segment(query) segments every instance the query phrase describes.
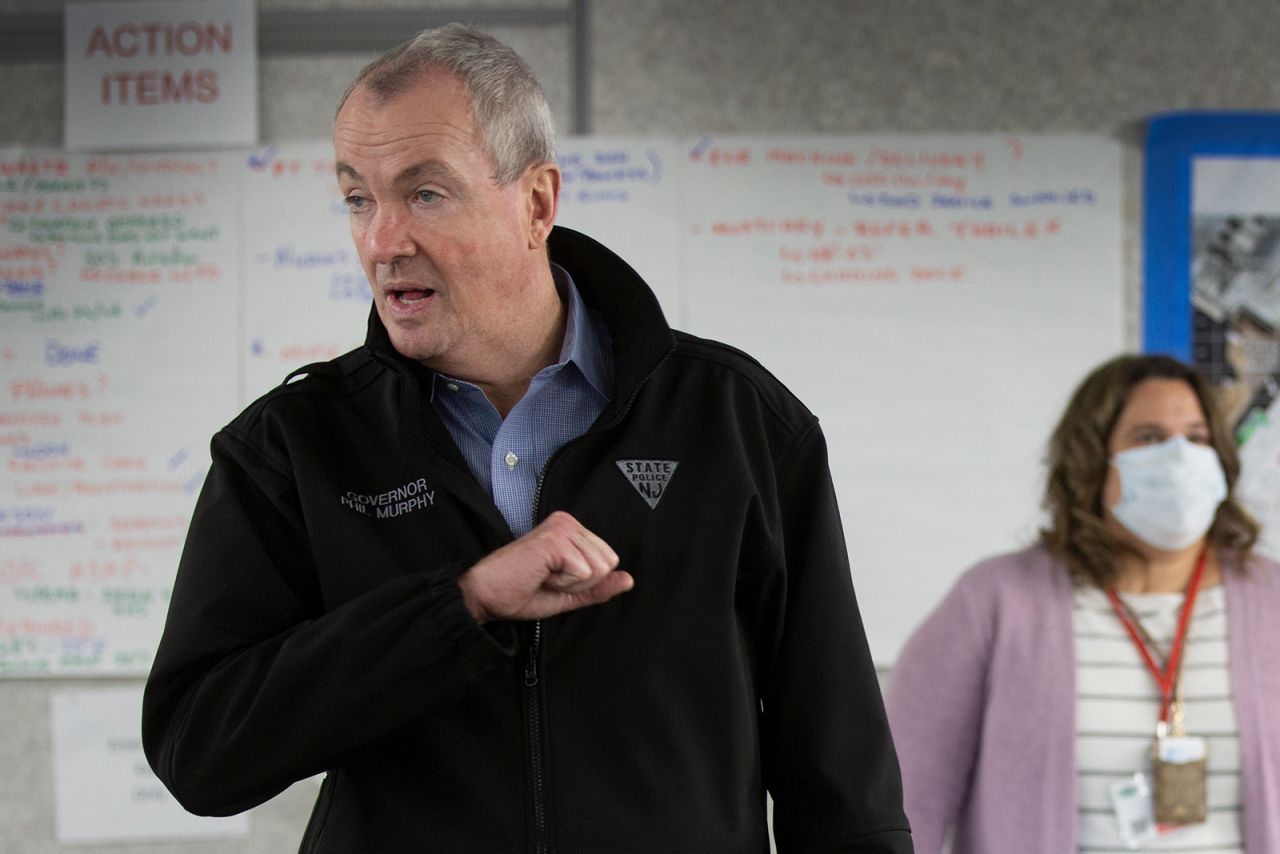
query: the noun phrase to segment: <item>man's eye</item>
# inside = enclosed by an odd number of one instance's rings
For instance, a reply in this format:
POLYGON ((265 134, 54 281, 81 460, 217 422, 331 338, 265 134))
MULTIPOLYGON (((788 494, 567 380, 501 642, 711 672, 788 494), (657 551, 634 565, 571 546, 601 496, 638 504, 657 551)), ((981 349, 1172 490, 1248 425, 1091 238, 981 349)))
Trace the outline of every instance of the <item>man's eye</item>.
POLYGON ((416 197, 419 202, 426 204, 432 204, 440 198, 439 194, 431 190, 420 190, 416 192, 416 197))
POLYGON ((354 211, 362 210, 367 205, 367 199, 357 195, 349 195, 345 197, 345 202, 349 210, 354 211))

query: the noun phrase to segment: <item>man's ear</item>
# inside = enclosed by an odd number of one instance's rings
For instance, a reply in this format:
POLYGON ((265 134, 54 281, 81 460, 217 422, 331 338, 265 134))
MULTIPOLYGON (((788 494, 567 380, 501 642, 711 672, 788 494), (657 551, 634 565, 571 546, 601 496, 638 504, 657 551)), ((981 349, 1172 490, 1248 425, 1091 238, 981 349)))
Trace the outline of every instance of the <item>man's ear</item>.
POLYGON ((529 219, 528 248, 535 249, 545 246, 556 217, 558 206, 558 199, 561 186, 561 173, 556 163, 549 161, 529 167, 522 180, 528 205, 529 219))

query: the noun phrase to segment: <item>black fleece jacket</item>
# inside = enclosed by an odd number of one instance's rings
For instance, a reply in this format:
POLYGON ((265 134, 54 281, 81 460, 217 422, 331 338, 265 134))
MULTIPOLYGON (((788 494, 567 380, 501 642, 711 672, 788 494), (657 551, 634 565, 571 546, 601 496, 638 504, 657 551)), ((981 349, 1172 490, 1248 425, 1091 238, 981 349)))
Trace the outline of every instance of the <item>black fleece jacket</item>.
POLYGON ((146 753, 157 774, 190 812, 223 816, 259 805, 299 779, 327 773, 301 849, 306 852, 562 852, 566 854, 768 853, 765 791, 772 793, 779 852, 910 852, 898 767, 854 595, 823 439, 815 417, 759 365, 735 349, 670 330, 650 290, 626 264, 591 239, 557 228, 551 238, 551 257, 569 271, 588 305, 604 314, 614 350, 617 389, 597 424, 554 456, 544 474, 535 514, 566 510, 612 545, 637 586, 611 602, 531 624, 475 624, 463 606, 456 576, 513 536, 491 500, 476 483, 424 393, 425 369, 395 354, 374 311, 365 347, 316 366, 257 401, 212 439, 212 466, 192 519, 163 636, 145 691, 143 729, 146 753))

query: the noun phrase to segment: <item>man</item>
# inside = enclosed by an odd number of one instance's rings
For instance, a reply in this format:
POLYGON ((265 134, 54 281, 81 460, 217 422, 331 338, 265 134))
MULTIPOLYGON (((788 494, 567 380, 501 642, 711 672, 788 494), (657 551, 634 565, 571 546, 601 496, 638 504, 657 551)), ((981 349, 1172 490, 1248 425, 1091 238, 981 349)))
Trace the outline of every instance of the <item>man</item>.
POLYGON ((297 780, 327 772, 302 850, 322 852, 768 852, 765 789, 773 794, 779 851, 910 852, 898 770, 854 597, 821 434, 814 417, 762 368, 736 350, 669 330, 650 290, 621 260, 588 238, 553 227, 560 185, 547 106, 531 74, 515 54, 487 36, 453 25, 423 34, 364 70, 340 105, 334 132, 337 173, 374 299, 366 347, 319 366, 258 401, 213 439, 213 466, 196 510, 144 705, 144 745, 157 774, 191 812, 228 815, 263 802, 297 780))

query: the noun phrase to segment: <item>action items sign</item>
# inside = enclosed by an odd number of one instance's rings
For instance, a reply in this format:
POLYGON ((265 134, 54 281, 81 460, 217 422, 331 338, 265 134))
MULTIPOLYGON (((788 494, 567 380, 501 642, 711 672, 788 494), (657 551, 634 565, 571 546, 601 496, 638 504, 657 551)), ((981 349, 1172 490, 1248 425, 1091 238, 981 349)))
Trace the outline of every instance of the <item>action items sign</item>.
POLYGON ((192 2, 68 3, 65 14, 66 148, 79 150, 138 149, 255 145, 257 135, 257 71, 256 24, 253 0, 196 0, 192 2))

